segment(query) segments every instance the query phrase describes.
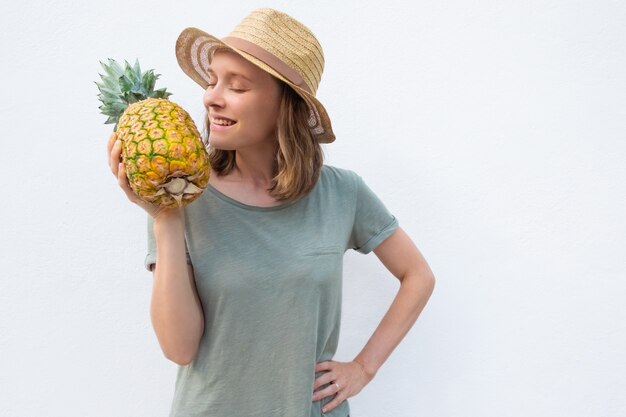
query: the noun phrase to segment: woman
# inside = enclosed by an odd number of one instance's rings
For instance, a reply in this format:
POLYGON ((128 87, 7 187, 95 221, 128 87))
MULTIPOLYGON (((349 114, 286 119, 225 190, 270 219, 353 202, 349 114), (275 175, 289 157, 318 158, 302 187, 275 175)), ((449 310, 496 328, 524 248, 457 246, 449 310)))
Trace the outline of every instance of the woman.
POLYGON ((292 17, 272 9, 257 9, 244 19, 229 36, 221 40, 192 27, 184 30, 177 41, 176 55, 183 70, 203 88, 211 168, 210 184, 200 198, 183 209, 158 210, 142 201, 131 191, 120 159, 121 145, 114 134, 109 141, 110 165, 127 197, 148 212, 149 251, 144 264, 153 272, 152 323, 165 356, 179 365, 171 416, 260 417, 349 416, 348 398, 360 392, 410 329, 433 291, 434 277, 424 258, 382 203, 355 172, 324 165, 320 144, 335 140, 327 113, 315 96, 324 66, 322 49, 310 30, 292 17), (332 361, 340 333, 342 256, 349 247, 365 254, 373 251, 390 272, 401 281, 400 290, 380 324, 362 351, 350 362, 332 361))

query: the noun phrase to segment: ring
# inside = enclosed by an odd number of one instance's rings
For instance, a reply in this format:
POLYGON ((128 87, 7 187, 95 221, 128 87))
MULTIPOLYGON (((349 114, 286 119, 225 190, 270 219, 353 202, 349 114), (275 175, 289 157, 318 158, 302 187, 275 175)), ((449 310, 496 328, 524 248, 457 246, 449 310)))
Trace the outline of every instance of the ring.
POLYGON ((335 382, 335 383, 333 384, 337 386, 337 390, 339 390, 340 389, 339 384, 335 382))

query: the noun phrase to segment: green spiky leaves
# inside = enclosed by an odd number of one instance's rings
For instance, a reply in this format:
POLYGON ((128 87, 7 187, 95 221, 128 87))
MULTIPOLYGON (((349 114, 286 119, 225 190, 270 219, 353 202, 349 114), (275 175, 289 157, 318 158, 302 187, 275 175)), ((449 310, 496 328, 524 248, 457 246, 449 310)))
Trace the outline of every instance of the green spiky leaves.
POLYGON ((165 88, 154 90, 154 85, 160 74, 154 74, 153 70, 149 70, 144 73, 141 72, 138 59, 132 67, 126 60, 124 70, 114 59, 108 58, 109 64, 100 63, 106 74, 99 74, 102 80, 102 83, 95 82, 100 92, 98 99, 104 104, 99 107, 102 114, 109 116, 105 124, 115 123, 114 131, 117 127, 117 123, 120 117, 126 109, 128 105, 148 98, 167 98, 172 95, 165 88))

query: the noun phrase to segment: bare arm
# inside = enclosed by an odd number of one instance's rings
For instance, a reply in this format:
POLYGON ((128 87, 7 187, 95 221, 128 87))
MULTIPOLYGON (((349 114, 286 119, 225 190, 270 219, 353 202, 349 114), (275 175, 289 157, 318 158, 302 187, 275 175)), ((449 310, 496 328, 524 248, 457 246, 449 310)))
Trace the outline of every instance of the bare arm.
POLYGON ((121 156, 122 143, 117 138, 116 134, 112 133, 107 144, 108 162, 112 172, 128 199, 142 208, 154 219, 153 229, 157 246, 157 261, 153 268, 153 288, 151 304, 151 320, 162 350, 167 358, 181 365, 188 364, 195 357, 204 327, 204 316, 195 285, 195 281, 192 267, 187 265, 185 250, 184 231, 184 208, 162 209, 142 201, 132 190, 128 181, 121 156))
POLYGON ((387 269, 400 281, 400 288, 389 309, 363 349, 354 360, 362 366, 371 379, 411 328, 424 308, 434 289, 435 279, 433 274, 425 259, 406 233, 399 227, 394 233, 376 248, 374 252, 387 269))
POLYGON ((167 358, 181 365, 189 364, 196 355, 201 337, 204 331, 204 316, 200 300, 196 291, 193 269, 186 261, 184 234, 184 217, 172 212, 164 212, 159 214, 155 220, 153 228, 157 246, 157 261, 153 268, 153 286, 151 304, 151 321, 162 350, 167 358))

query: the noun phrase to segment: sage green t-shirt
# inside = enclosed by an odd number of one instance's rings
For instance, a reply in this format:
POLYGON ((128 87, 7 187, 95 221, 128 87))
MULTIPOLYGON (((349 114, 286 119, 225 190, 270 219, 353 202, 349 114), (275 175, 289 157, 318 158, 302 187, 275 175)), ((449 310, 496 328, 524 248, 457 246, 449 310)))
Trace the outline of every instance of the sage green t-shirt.
MULTIPOLYGON (((185 208, 187 259, 193 266, 196 284, 204 313, 205 329, 196 358, 187 366, 179 366, 170 417, 346 417, 349 413, 348 400, 324 415, 321 409, 333 396, 312 403, 314 379, 324 372, 314 373, 316 363, 332 359, 338 346, 341 314, 343 255, 350 248, 366 254, 391 235, 398 226, 397 220, 358 175, 352 171, 324 165, 317 183, 310 193, 296 201, 273 207, 259 207, 247 205, 230 198, 211 186, 195 201, 185 208)), ((148 215, 148 253, 144 262, 147 269, 156 261, 156 251, 151 219, 148 215)))

